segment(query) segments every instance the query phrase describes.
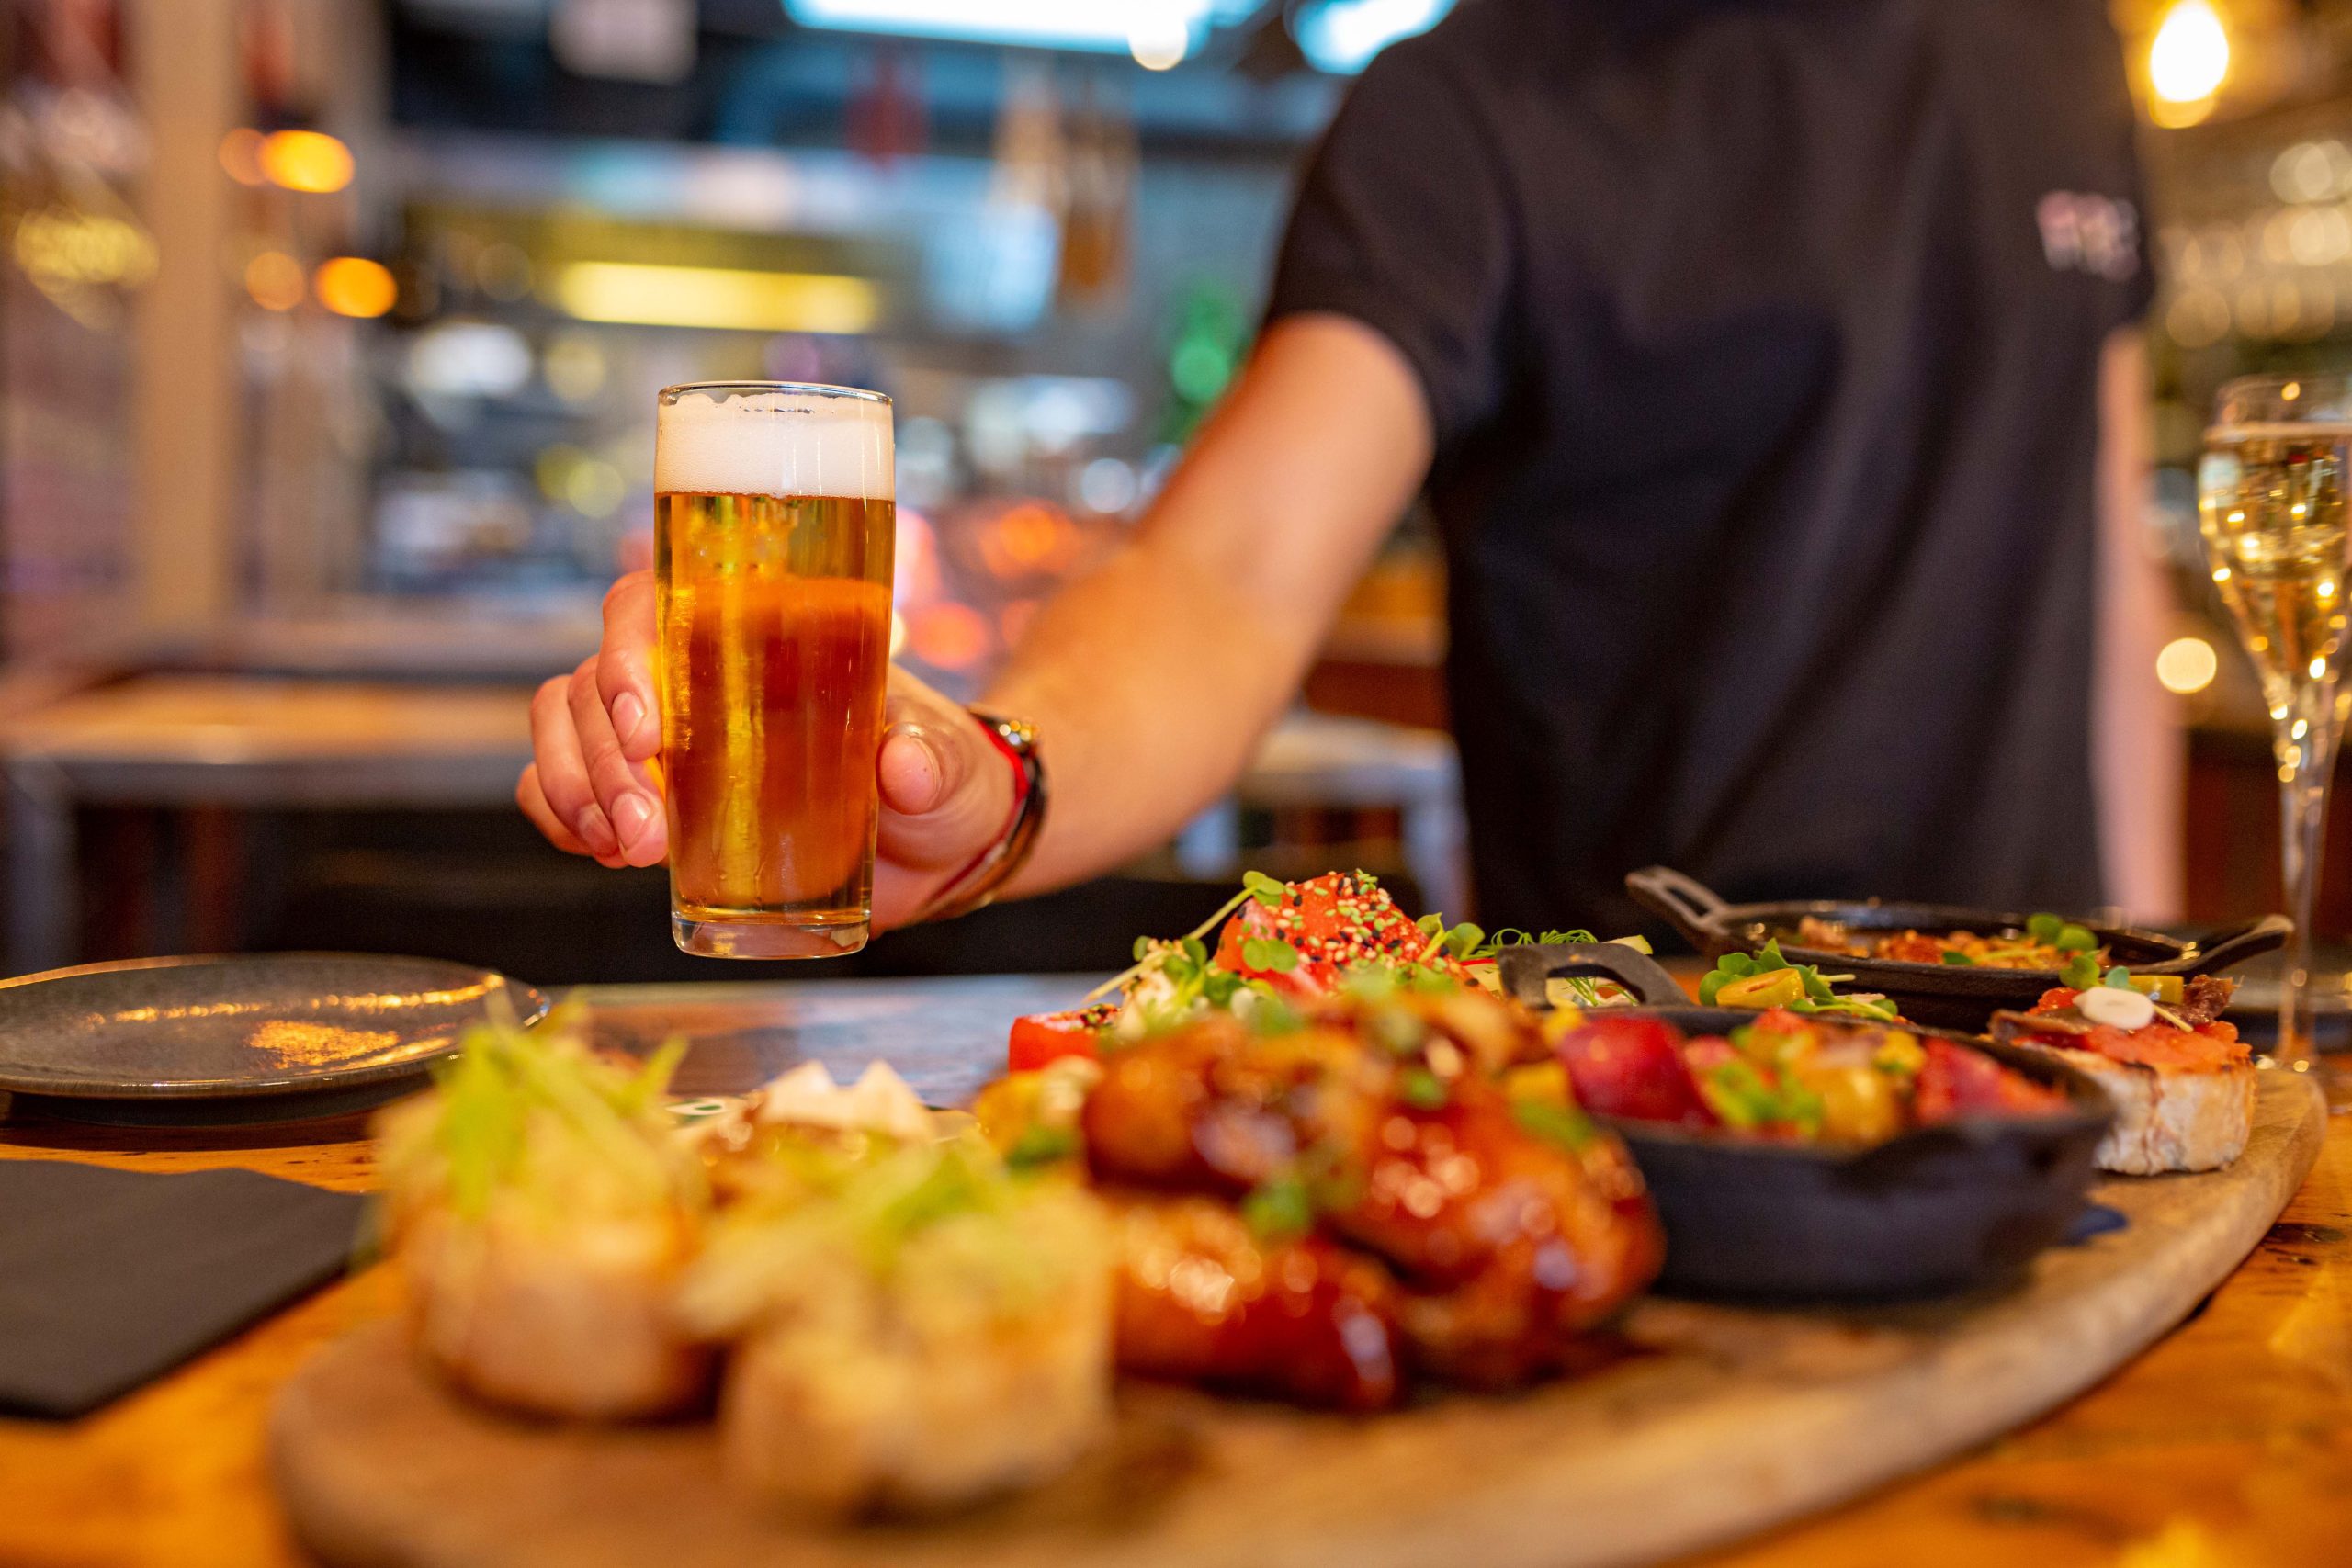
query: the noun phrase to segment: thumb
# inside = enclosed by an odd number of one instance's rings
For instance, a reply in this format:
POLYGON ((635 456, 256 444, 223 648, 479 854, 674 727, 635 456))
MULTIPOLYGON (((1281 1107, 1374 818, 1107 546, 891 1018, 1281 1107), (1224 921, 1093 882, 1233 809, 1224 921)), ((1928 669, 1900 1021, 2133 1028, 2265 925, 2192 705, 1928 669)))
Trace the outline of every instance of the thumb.
POLYGON ((944 705, 945 712, 898 716, 887 731, 876 764, 882 810, 877 846, 881 857, 900 865, 927 871, 954 872, 975 858, 1004 833, 1013 812, 1012 768, 977 722, 960 709, 944 705))

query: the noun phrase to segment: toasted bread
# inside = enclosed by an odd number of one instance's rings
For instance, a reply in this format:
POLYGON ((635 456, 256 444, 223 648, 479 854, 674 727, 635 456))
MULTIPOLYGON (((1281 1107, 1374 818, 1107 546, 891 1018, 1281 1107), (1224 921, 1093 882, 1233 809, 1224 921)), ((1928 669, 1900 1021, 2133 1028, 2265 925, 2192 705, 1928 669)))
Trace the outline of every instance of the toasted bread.
POLYGON ((2107 1092, 2116 1110, 2116 1120, 2094 1155, 2098 1168, 2122 1174, 2141 1175, 2215 1169, 2232 1163, 2243 1151, 2251 1134, 2256 1072, 2249 1061, 2209 1068, 2184 1069, 2122 1061, 2094 1052, 2021 1039, 2015 1043, 2044 1052, 2092 1078, 2107 1092))

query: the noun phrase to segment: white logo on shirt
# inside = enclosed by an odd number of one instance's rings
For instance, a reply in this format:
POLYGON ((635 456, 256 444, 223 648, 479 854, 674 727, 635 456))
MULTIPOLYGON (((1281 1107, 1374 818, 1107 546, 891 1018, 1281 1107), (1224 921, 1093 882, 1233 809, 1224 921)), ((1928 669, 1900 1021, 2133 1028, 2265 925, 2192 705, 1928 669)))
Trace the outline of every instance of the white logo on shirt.
POLYGON ((2138 214, 2133 203, 2096 194, 2053 190, 2039 200, 2037 215, 2045 257, 2052 268, 2061 271, 2079 271, 2118 282, 2132 278, 2140 268, 2138 214))

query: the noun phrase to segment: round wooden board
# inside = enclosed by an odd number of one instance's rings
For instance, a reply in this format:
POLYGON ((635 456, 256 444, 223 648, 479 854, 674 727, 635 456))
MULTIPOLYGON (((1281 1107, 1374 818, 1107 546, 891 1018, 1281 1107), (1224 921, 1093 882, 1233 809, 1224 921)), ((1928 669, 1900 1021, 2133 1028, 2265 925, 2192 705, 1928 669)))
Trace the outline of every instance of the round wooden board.
POLYGON ((2293 1075, 2265 1074, 2247 1153, 2222 1173, 2103 1183, 2096 1197, 2128 1222, 2081 1245, 2052 1249, 2014 1290, 1963 1300, 1870 1311, 1761 1312, 1657 1300, 1640 1304, 1626 1325, 1634 1351, 1584 1378, 1504 1398, 1452 1397, 1363 1421, 1133 1384, 1123 1389, 1118 1435, 1080 1472, 1026 1496, 942 1524, 813 1529, 762 1510, 727 1489, 708 1426, 605 1428, 527 1424, 454 1397, 410 1359, 395 1324, 374 1324, 322 1354, 283 1390, 271 1428, 275 1479, 302 1540, 323 1559, 354 1568, 594 1568, 660 1562, 666 1568, 741 1568, 745 1564, 992 1568, 996 1565, 1161 1564, 1370 1568, 1442 1562, 1571 1568, 1645 1561, 1720 1541, 1836 1502, 1989 1438, 2092 1384, 2180 1319, 2252 1249, 2316 1159, 2326 1115, 2316 1084, 2293 1075))

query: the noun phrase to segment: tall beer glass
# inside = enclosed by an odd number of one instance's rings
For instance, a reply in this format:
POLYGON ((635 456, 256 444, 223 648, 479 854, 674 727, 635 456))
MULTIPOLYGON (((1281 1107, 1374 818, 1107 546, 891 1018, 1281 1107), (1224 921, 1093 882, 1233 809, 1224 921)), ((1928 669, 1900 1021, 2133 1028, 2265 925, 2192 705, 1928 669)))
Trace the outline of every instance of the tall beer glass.
POLYGON ((2295 928, 2282 998, 2278 1061, 2299 1066, 2309 1060, 2313 1040, 2310 980, 2312 916, 2330 778, 2352 693, 2344 679, 2347 592, 2352 592, 2352 547, 2347 545, 2347 484, 2352 482, 2352 381, 2342 376, 2262 376, 2233 381, 2222 389, 2199 467, 2199 518, 2211 574, 2257 669, 2267 701, 2282 800, 2282 877, 2295 928))
POLYGON ((674 941, 687 953, 741 958, 835 957, 866 942, 878 805, 876 769, 888 671, 894 532, 893 448, 890 400, 875 392, 803 383, 732 382, 678 385, 660 393, 655 471, 660 666, 674 941))

